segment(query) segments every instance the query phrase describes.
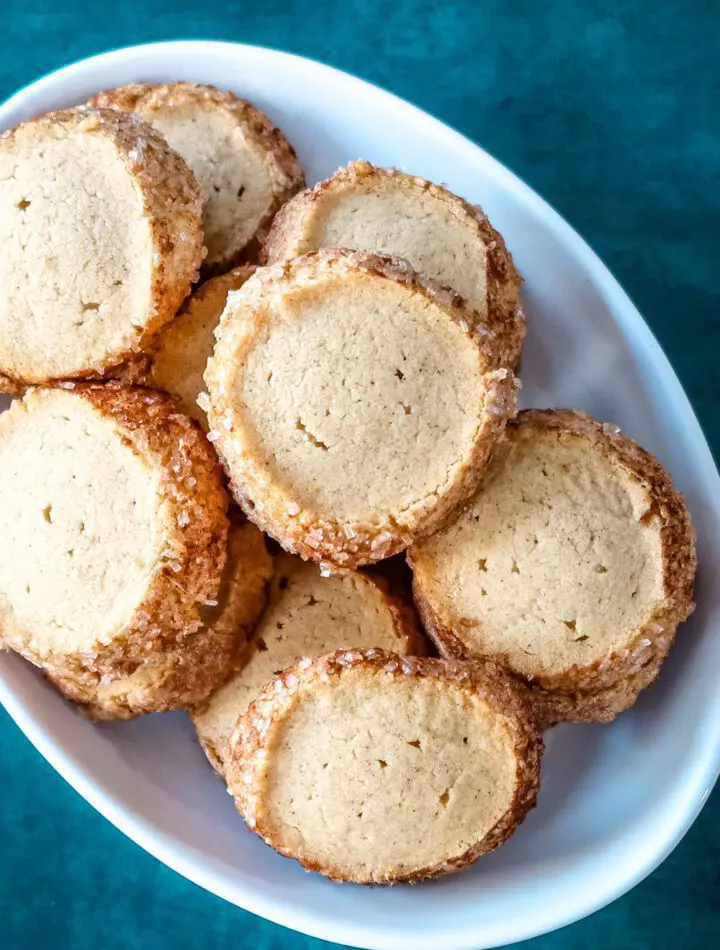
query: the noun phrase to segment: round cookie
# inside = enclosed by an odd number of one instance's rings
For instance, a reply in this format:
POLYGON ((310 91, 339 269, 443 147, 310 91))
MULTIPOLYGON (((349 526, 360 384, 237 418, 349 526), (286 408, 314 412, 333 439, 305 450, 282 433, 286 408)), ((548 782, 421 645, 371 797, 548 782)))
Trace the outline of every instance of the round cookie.
POLYGON ((685 503, 660 463, 612 426, 599 424, 580 412, 529 409, 508 426, 505 440, 497 449, 482 485, 456 521, 410 551, 416 602, 427 628, 444 656, 492 655, 529 683, 544 705, 557 694, 556 711, 569 710, 568 719, 596 718, 593 708, 606 710, 601 719, 630 705, 648 680, 648 671, 666 655, 679 624, 690 613, 695 567, 694 535, 685 503))
POLYGON ((248 102, 211 86, 182 82, 162 85, 133 84, 103 92, 91 100, 92 105, 119 109, 139 114, 164 136, 170 146, 183 156, 195 174, 207 197, 203 218, 203 228, 209 266, 224 268, 240 257, 249 260, 257 253, 277 209, 304 185, 304 178, 291 145, 265 115, 248 102))
POLYGON ((472 205, 442 187, 391 168, 378 168, 365 161, 354 161, 314 187, 298 194, 279 211, 267 240, 265 255, 269 263, 329 247, 353 248, 406 259, 415 270, 458 292, 477 313, 479 320, 502 326, 508 365, 517 365, 525 327, 519 292, 521 280, 501 235, 492 227, 482 209, 472 205))
POLYGON ((200 742, 210 761, 219 772, 223 774, 229 737, 239 717, 244 714, 266 684, 304 656, 322 654, 345 647, 360 649, 375 646, 400 654, 425 653, 425 647, 411 608, 398 599, 389 595, 382 579, 374 575, 357 572, 323 578, 315 565, 283 553, 277 558, 269 595, 269 603, 237 672, 200 707, 193 711, 192 716, 200 742))
POLYGON ((17 393, 26 386, 62 378, 95 378, 145 348, 154 333, 172 318, 196 278, 203 256, 201 224, 202 197, 199 187, 186 163, 142 119, 110 110, 75 110, 55 112, 28 122, 0 136, 0 241, 4 249, 0 261, 0 381, 6 377, 5 388, 17 393))
POLYGON ((413 272, 406 263, 359 252, 327 250, 257 271, 228 301, 217 331, 218 341, 207 368, 209 435, 226 464, 235 496, 250 518, 289 551, 320 562, 327 568, 352 568, 391 556, 437 528, 476 487, 493 446, 515 408, 515 379, 496 349, 492 328, 473 326, 472 313, 458 296, 413 272))
POLYGON ((141 663, 197 632, 203 625, 203 610, 217 601, 227 552, 227 500, 217 459, 198 427, 176 411, 173 399, 156 391, 116 384, 65 384, 59 389, 32 389, 0 417, 0 642, 55 676, 115 678, 132 672, 141 663))
POLYGON ((248 826, 279 852, 335 880, 371 884, 407 883, 460 870, 505 842, 536 802, 543 742, 524 698, 524 690, 492 663, 465 665, 424 658, 401 657, 381 650, 339 652, 302 661, 268 685, 233 731, 227 775, 229 788, 248 826))

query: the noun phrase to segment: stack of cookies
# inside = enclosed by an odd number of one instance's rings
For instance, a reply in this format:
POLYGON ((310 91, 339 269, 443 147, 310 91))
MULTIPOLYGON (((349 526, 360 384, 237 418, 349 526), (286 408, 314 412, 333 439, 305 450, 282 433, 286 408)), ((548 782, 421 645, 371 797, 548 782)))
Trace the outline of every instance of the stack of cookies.
POLYGON ((653 682, 691 605, 695 567, 694 536, 686 506, 659 462, 612 426, 568 409, 516 411, 524 324, 518 272, 501 236, 478 207, 423 179, 357 160, 310 190, 286 137, 252 104, 212 87, 178 83, 110 89, 83 106, 43 116, 0 136, 0 390, 19 397, 0 418, 0 642, 35 664, 60 691, 94 719, 121 719, 174 709, 188 709, 204 752, 232 794, 245 823, 279 852, 335 880, 369 883, 410 882, 459 870, 506 841, 537 800, 544 729, 561 722, 610 721, 653 682))

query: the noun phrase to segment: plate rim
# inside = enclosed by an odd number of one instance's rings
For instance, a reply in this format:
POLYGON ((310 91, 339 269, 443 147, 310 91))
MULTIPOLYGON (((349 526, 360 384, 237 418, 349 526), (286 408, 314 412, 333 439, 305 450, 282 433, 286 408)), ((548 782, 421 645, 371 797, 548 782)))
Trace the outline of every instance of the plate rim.
MULTIPOLYGON (((700 466, 694 473, 710 480, 716 498, 720 498, 720 476, 707 441, 689 399, 672 366, 646 321, 611 272, 580 234, 552 206, 514 172, 462 133, 418 106, 367 80, 314 59, 270 47, 219 40, 180 39, 123 46, 89 56, 51 71, 18 89, 0 105, 0 129, 5 125, 7 115, 23 103, 25 99, 83 71, 139 55, 154 56, 173 50, 189 57, 215 49, 262 59, 268 57, 292 63, 295 68, 323 71, 336 80, 360 86, 425 125, 430 124, 445 144, 449 143, 490 167, 495 178, 525 203, 573 249, 583 265, 593 276, 594 284, 624 332, 629 330, 642 347, 653 351, 653 359, 661 365, 664 381, 672 387, 671 397, 697 453, 700 466)), ((13 692, 0 669, 0 702, 19 728, 50 765, 91 806, 132 841, 178 874, 234 905, 280 925, 322 939, 374 950, 436 950, 435 936, 404 935, 354 923, 341 925, 326 921, 300 905, 270 900, 260 893, 237 893, 237 888, 224 883, 223 873, 196 868, 193 859, 196 850, 188 846, 179 849, 171 837, 144 819, 137 809, 124 804, 106 784, 86 770, 71 752, 55 743, 13 692)), ((594 893, 579 895, 571 908, 546 914, 540 924, 518 919, 492 926, 491 934, 478 932, 478 923, 448 932, 444 950, 475 950, 479 947, 496 947, 548 933, 573 923, 610 904, 636 886, 665 860, 685 835, 704 806, 720 772, 720 702, 715 710, 715 742, 704 745, 704 758, 693 770, 693 782, 686 782, 683 807, 676 810, 672 824, 657 835, 621 880, 594 893)))

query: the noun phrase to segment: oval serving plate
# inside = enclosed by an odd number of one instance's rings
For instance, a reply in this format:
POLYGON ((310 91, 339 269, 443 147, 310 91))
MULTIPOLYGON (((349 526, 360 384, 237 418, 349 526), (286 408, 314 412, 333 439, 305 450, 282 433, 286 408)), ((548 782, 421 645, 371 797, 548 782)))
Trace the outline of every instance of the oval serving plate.
POLYGON ((58 696, 32 667, 13 655, 0 655, 0 700, 27 737, 62 776, 103 815, 150 853, 200 886, 252 912, 315 937, 376 950, 478 950, 532 937, 577 920, 620 896, 653 870, 678 842, 703 806, 720 768, 720 699, 716 672, 720 663, 720 588, 708 581, 720 573, 720 479, 692 409, 670 365, 630 300, 583 240, 534 192, 477 146, 420 110, 371 85, 318 63, 275 51, 229 43, 175 42, 120 49, 60 70, 21 90, 0 109, 2 131, 34 115, 80 102, 101 89, 134 81, 195 80, 229 88, 265 109, 296 146, 310 183, 357 157, 395 166, 439 182, 484 207, 507 241, 524 276, 528 334, 522 369, 524 406, 571 406, 616 423, 664 462, 686 496, 697 526, 701 570, 695 616, 683 628, 658 684, 611 726, 563 726, 549 733, 539 806, 507 845, 463 874, 415 887, 376 888, 338 887, 276 855, 246 830, 196 744, 191 726, 182 713, 148 717, 129 723, 93 726, 58 696))

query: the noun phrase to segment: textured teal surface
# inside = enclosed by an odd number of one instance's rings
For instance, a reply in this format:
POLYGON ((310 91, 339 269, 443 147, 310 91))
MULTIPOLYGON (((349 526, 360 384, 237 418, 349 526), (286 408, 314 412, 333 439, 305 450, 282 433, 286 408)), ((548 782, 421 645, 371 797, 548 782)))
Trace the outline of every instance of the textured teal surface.
MULTIPOLYGON (((235 39, 305 54, 365 77, 413 101, 464 132, 520 174, 580 230, 635 300, 677 369, 718 458, 720 447, 718 350, 720 346, 717 275, 720 252, 720 68, 718 54, 720 6, 713 2, 538 2, 487 0, 364 2, 360 0, 298 2, 155 0, 126 4, 6 1, 0 5, 0 98, 58 65, 116 46, 167 38, 235 39)), ((224 904, 169 871, 115 831, 56 776, 4 715, 0 713, 0 949, 194 950, 198 947, 316 950, 329 946, 291 933, 224 904)), ((720 939, 720 795, 717 791, 686 838, 666 863, 632 893, 587 920, 527 944, 535 950, 667 950, 717 947, 720 939)))

